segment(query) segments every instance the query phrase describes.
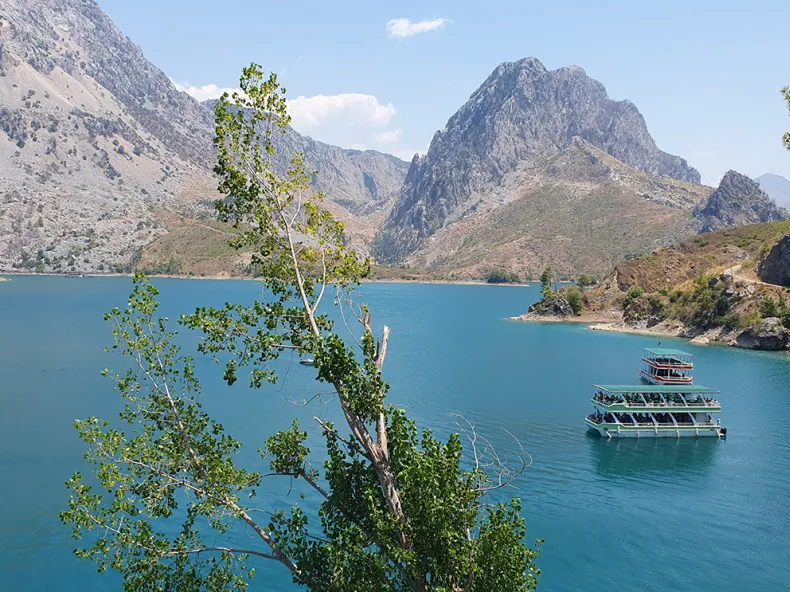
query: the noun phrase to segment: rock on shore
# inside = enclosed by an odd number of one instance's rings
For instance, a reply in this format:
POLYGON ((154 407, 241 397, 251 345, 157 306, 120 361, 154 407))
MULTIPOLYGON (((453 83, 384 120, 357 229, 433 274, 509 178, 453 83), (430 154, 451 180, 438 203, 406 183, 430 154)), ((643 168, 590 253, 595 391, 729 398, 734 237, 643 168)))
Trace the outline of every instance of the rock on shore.
POLYGON ((762 320, 756 327, 747 329, 738 335, 736 339, 738 346, 751 349, 777 351, 790 349, 790 331, 784 327, 780 319, 774 317, 770 317, 762 320))

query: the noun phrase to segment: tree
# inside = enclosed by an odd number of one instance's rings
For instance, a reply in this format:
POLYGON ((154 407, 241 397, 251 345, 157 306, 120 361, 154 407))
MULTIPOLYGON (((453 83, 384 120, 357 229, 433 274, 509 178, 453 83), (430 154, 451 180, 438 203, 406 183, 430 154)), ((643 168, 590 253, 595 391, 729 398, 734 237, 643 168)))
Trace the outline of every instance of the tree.
MULTIPOLYGON (((790 86, 789 86, 782 89, 782 93, 785 100, 787 103, 789 111, 790 109, 790 86)), ((784 144, 787 149, 790 150, 790 132, 784 134, 783 139, 784 144)))
POLYGON ((497 269, 493 269, 488 272, 486 276, 486 282, 491 284, 514 283, 520 283, 519 275, 514 272, 497 269))
POLYGON ((568 303, 571 307, 575 315, 579 315, 581 312, 583 303, 582 299, 582 295, 580 291, 575 287, 571 286, 564 290, 564 295, 568 303))
POLYGON ((587 273, 582 273, 578 278, 577 283, 583 290, 587 288, 595 283, 595 276, 591 274, 587 273))
POLYGON ((176 332, 157 313, 157 289, 139 274, 127 307, 109 312, 116 348, 132 360, 130 371, 112 375, 126 406, 121 415, 127 431, 95 418, 75 422, 98 485, 90 485, 78 472, 67 482, 72 497, 61 517, 78 539, 95 530, 98 534, 75 554, 122 573, 125 590, 244 590, 258 561, 277 561, 290 572, 295 583, 315 592, 403 591, 470 592, 535 590, 539 573, 534 564, 539 549, 524 545, 525 525, 517 498, 508 503, 489 503, 488 492, 512 483, 529 463, 516 441, 517 464, 506 465, 471 423, 459 417, 460 432, 442 442, 426 430, 421 435, 402 409, 386 404, 388 386, 381 375, 388 347, 389 328, 374 338, 369 310, 356 300, 354 288, 367 271, 367 264, 343 244, 343 226, 320 208, 321 196, 311 194, 301 155, 293 154, 287 175, 278 174, 273 164, 289 122, 284 93, 273 74, 267 78, 255 64, 243 70, 240 93, 225 94, 215 106, 218 187, 227 198, 217 203, 220 218, 238 229, 233 245, 249 252, 265 286, 263 299, 248 306, 229 303, 221 308, 202 308, 180 318, 179 325, 201 332, 198 352, 223 360, 224 378, 231 386, 245 370, 254 389, 279 380, 269 364, 284 352, 312 355, 318 380, 326 384, 345 421, 341 427, 315 419, 327 445, 323 476, 312 467, 306 432, 296 421, 288 430, 270 436, 261 450, 268 467, 268 474, 236 466, 241 444, 202 410, 197 395, 204 397, 192 358, 175 345, 176 332), (258 492, 277 476, 300 480, 322 501, 318 517, 306 514, 298 505, 270 515, 256 504, 258 492), (317 312, 328 288, 350 334, 343 339, 328 316, 317 312), (233 545, 233 529, 245 526, 255 537, 241 549, 233 545), (468 438, 471 455, 464 461, 462 439, 468 438))
POLYGON ((545 268, 540 277, 540 280, 542 288, 542 293, 544 298, 549 299, 553 296, 554 292, 552 285, 553 272, 551 266, 545 268))

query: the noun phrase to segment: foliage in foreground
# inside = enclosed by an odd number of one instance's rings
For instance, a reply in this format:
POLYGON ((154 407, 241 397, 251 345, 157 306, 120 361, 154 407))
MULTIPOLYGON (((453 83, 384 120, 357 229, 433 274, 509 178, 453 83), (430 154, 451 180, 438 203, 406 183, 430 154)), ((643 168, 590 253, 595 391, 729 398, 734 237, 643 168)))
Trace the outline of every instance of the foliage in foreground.
POLYGON ((234 384, 246 368, 253 389, 278 380, 270 364, 286 351, 314 357, 316 375, 343 416, 342 426, 315 420, 327 443, 322 473, 313 468, 306 430, 297 423, 259 443, 267 471, 239 467, 240 443, 202 409, 199 398, 209 396, 201 387, 192 358, 175 345, 176 333, 158 313, 157 289, 139 274, 127 307, 109 312, 116 349, 131 361, 130 371, 112 375, 125 405, 118 424, 92 418, 75 423, 88 448, 86 458, 94 472, 89 480, 76 473, 68 482, 72 497, 62 519, 85 544, 75 554, 122 574, 126 591, 243 591, 261 561, 277 561, 291 573, 294 582, 309 590, 332 592, 397 591, 476 592, 534 590, 539 573, 533 564, 538 552, 524 544, 525 528, 519 501, 490 503, 488 492, 511 483, 527 465, 519 445, 517 466, 506 466, 471 424, 460 418, 461 432, 469 438, 471 455, 464 461, 461 435, 452 435, 444 443, 427 431, 421 433, 403 411, 386 404, 388 386, 381 378, 390 329, 374 338, 367 309, 353 300, 353 288, 366 271, 367 265, 343 245, 343 226, 320 208, 320 196, 313 195, 299 155, 293 155, 288 173, 280 177, 273 167, 278 137, 288 126, 284 93, 273 76, 266 78, 255 64, 242 72, 241 93, 223 97, 216 106, 218 163, 216 168, 226 200, 217 203, 221 220, 235 223, 238 234, 233 246, 250 252, 265 286, 264 299, 248 306, 230 303, 221 308, 200 308, 179 323, 200 333, 199 353, 222 358, 226 383, 234 384), (296 504, 286 511, 269 512, 270 504, 257 498, 272 477, 302 481, 321 502, 319 516, 308 515, 296 504), (334 301, 350 334, 343 340, 319 306, 327 290, 334 290, 334 301))
MULTIPOLYGON (((782 93, 786 102, 787 102, 788 110, 790 110, 790 87, 786 87, 782 89, 782 93)), ((790 132, 784 134, 783 139, 784 144, 787 149, 790 150, 790 132)))

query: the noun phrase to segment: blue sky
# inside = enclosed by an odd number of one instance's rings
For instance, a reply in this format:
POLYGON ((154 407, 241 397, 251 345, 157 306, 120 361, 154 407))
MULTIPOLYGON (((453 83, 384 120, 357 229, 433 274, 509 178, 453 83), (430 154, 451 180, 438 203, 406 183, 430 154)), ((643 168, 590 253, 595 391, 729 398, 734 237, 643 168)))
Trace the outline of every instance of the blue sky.
POLYGON ((148 59, 199 97, 211 95, 209 86, 236 87, 241 68, 253 60, 278 73, 291 98, 295 127, 317 139, 338 145, 374 148, 406 157, 426 150, 432 137, 499 63, 534 55, 550 69, 576 64, 605 85, 612 99, 629 99, 639 107, 659 148, 684 157, 701 171, 703 182, 714 183, 730 168, 754 176, 770 171, 790 178, 790 154, 781 147, 781 133, 790 130, 790 118, 778 91, 790 82, 790 2, 758 0, 746 2, 688 0, 655 2, 585 1, 545 2, 489 0, 485 2, 403 1, 396 3, 368 1, 308 2, 173 0, 97 0, 123 32, 142 47, 148 59))

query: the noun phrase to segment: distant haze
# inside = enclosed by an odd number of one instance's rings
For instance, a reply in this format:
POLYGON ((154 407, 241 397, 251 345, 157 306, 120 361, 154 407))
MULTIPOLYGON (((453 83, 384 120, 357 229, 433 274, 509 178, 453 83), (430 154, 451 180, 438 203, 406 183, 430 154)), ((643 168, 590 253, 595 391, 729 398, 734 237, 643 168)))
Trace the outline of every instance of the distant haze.
POLYGON ((768 194, 771 198, 775 200, 778 205, 790 209, 790 181, 782 176, 770 173, 759 176, 755 179, 758 183, 763 191, 768 194))

